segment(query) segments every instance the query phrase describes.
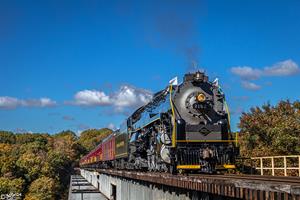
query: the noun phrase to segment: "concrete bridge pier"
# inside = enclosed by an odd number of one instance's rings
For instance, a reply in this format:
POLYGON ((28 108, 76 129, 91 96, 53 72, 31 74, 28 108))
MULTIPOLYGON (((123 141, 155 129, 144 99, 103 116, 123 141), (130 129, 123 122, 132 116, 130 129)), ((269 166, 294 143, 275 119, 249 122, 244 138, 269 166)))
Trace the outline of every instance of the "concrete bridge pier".
POLYGON ((99 191, 109 199, 114 200, 213 200, 218 200, 225 199, 220 196, 210 194, 206 193, 202 193, 195 191, 177 188, 171 187, 164 185, 153 184, 148 182, 132 180, 124 178, 112 176, 107 174, 101 174, 97 172, 94 172, 81 169, 81 175, 90 183, 94 186, 99 189, 99 191))

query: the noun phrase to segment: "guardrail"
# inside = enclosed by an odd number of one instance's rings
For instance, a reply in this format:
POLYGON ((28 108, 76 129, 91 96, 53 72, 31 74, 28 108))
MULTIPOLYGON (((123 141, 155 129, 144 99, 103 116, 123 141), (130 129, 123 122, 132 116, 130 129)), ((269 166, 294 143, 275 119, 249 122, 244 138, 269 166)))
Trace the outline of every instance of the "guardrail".
POLYGON ((256 167, 257 170, 260 170, 260 174, 263 175, 264 175, 264 170, 271 170, 272 174, 272 176, 275 176, 275 169, 276 171, 281 170, 283 170, 284 174, 284 176, 288 176, 288 170, 296 170, 298 171, 298 175, 300 178, 300 155, 290 155, 286 156, 275 156, 257 157, 252 157, 251 160, 258 160, 259 162, 259 167, 256 167), (289 163, 287 161, 288 158, 297 158, 297 163, 292 163, 298 165, 296 166, 288 166, 289 163), (278 162, 279 159, 283 163, 283 167, 275 167, 278 166, 275 162, 275 158, 278 162), (266 166, 263 164, 268 164, 272 166, 266 166))

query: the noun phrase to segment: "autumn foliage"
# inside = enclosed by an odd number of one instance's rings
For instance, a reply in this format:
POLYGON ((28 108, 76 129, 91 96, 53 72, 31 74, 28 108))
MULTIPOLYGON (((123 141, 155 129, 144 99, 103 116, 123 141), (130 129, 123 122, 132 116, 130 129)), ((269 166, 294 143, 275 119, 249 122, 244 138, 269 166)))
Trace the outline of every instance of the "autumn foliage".
POLYGON ((107 129, 93 130, 86 130, 79 138, 73 131, 64 131, 54 135, 33 133, 16 134, 5 131, 0 131, 0 194, 18 193, 22 193, 22 197, 27 200, 44 200, 67 199, 67 192, 70 176, 73 172, 74 167, 78 165, 79 159, 91 149, 95 147, 104 137, 111 133, 111 130, 107 129))
POLYGON ((285 101, 281 101, 275 106, 271 106, 270 104, 266 104, 261 107, 254 107, 250 109, 250 112, 242 114, 239 125, 240 131, 240 136, 239 140, 241 148, 241 154, 246 157, 259 156, 267 156, 300 154, 300 101, 291 102, 287 100, 285 101))

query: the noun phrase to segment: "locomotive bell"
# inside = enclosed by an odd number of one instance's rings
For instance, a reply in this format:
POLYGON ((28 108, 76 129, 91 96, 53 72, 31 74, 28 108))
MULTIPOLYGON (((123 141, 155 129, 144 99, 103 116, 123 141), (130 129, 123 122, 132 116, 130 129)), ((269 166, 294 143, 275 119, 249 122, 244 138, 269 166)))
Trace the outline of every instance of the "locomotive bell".
POLYGON ((188 82, 192 81, 199 82, 206 82, 208 81, 208 77, 203 73, 205 72, 196 71, 198 72, 192 73, 188 73, 184 75, 184 82, 188 82))
POLYGON ((194 79, 197 81, 203 81, 204 77, 204 74, 198 71, 199 72, 196 72, 194 79))
POLYGON ((208 81, 208 77, 203 73, 205 72, 201 72, 199 71, 195 73, 194 76, 194 81, 199 82, 207 82, 208 81))

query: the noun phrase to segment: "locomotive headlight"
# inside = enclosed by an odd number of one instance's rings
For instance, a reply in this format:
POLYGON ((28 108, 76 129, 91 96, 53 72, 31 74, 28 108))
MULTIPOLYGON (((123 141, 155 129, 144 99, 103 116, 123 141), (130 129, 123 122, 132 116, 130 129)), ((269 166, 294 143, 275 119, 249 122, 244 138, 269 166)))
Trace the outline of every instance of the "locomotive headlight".
POLYGON ((198 97, 196 97, 199 102, 204 102, 206 100, 206 96, 202 93, 201 93, 196 96, 198 97))

